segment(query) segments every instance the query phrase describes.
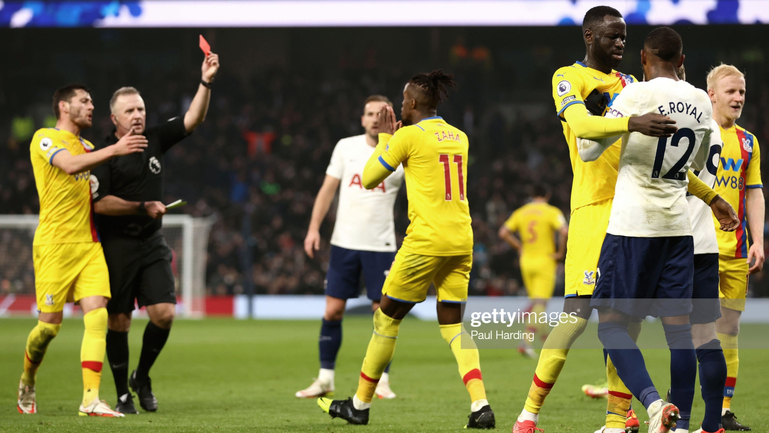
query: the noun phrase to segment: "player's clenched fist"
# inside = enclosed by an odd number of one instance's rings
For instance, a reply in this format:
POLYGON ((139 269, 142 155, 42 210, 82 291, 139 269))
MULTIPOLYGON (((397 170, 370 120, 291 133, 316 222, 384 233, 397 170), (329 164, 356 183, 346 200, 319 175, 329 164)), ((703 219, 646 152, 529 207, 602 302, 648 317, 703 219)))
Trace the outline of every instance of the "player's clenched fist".
POLYGON ((142 135, 136 135, 131 128, 128 134, 124 135, 119 141, 112 146, 116 156, 121 156, 144 151, 148 144, 147 138, 142 135))
POLYGON ((642 116, 630 117, 628 123, 628 128, 630 132, 639 132, 645 135, 655 137, 669 137, 677 131, 676 122, 669 117, 656 113, 648 113, 642 116))

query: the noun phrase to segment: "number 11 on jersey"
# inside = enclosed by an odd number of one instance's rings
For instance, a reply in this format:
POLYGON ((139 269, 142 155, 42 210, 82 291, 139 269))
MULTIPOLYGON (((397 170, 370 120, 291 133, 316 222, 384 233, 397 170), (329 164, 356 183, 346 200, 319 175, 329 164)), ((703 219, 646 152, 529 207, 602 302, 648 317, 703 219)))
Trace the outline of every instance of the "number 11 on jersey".
MULTIPOLYGON (((450 155, 446 154, 441 154, 439 158, 444 167, 445 185, 445 201, 452 201, 452 187, 451 176, 450 155)), ((453 161, 457 168, 457 172, 459 191, 459 200, 464 202, 465 198, 463 172, 463 155, 453 155, 453 161)))

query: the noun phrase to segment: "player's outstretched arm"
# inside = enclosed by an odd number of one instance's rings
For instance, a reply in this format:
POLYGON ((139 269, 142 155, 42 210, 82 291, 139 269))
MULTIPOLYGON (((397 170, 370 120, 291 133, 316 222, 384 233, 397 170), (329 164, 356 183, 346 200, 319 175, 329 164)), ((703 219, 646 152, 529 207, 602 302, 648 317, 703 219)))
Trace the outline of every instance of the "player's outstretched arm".
POLYGON ((139 202, 133 201, 128 201, 113 195, 107 195, 94 203, 94 211, 99 214, 114 216, 133 215, 141 215, 145 214, 155 219, 162 217, 167 211, 165 205, 158 201, 139 202))
POLYGON ((306 237, 304 241, 304 249, 306 253, 310 258, 314 258, 314 252, 319 250, 321 237, 319 231, 321 225, 323 220, 326 216, 341 180, 327 174, 319 191, 314 204, 310 223, 306 237))
POLYGON ((633 93, 626 90, 616 98, 614 105, 610 108, 605 117, 593 116, 589 114, 584 104, 574 104, 567 107, 563 114, 565 119, 577 137, 596 140, 614 137, 629 132, 639 132, 647 136, 660 137, 669 137, 676 132, 675 121, 658 113, 649 113, 638 116, 633 116, 632 97, 622 98, 625 94, 633 93))
POLYGON ((752 274, 761 271, 765 260, 764 243, 765 200, 762 188, 748 188, 746 194, 747 216, 749 231, 753 242, 749 249, 747 260, 750 265, 749 273, 752 274))
POLYGON ((210 84, 213 83, 216 74, 219 68, 219 57, 216 53, 211 53, 205 57, 201 68, 202 72, 202 82, 199 84, 197 92, 192 101, 189 108, 184 117, 184 126, 188 134, 195 130, 204 121, 209 107, 211 92, 210 87, 206 87, 203 82, 210 84))
POLYGON ((687 188, 687 192, 703 201, 705 204, 710 205, 717 196, 719 194, 701 180, 690 169, 687 173, 688 183, 687 188))
POLYGON ((129 133, 124 136, 116 143, 99 150, 79 155, 72 155, 68 150, 63 149, 54 154, 51 160, 51 164, 63 170, 68 174, 75 174, 91 170, 106 161, 114 157, 140 152, 143 152, 148 143, 146 137, 129 133))

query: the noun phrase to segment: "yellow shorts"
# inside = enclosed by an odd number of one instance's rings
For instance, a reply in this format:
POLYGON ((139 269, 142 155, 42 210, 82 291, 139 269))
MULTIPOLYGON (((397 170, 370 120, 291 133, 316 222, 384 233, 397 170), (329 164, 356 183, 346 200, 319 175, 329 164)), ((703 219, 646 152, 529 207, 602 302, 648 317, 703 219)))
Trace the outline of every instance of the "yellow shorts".
POLYGON ((523 255, 520 260, 520 267, 524 285, 527 291, 529 299, 551 299, 554 290, 556 277, 556 261, 552 258, 546 255, 534 256, 534 257, 523 255))
POLYGON ((607 229, 612 206, 613 199, 608 199, 597 203, 579 208, 572 212, 569 223, 567 246, 567 252, 565 260, 565 297, 575 296, 592 295, 595 287, 597 266, 600 253, 607 229))
POLYGON ((108 270, 104 256, 101 243, 78 243, 38 245, 33 246, 33 261, 35 273, 35 281, 38 310, 45 313, 52 313, 62 311, 66 302, 79 302, 80 299, 91 296, 111 297, 108 270))
POLYGON ((418 303, 425 300, 431 283, 433 283, 436 289, 438 302, 465 302, 467 298, 470 272, 472 267, 472 255, 452 256, 427 256, 405 252, 401 249, 397 254, 382 289, 382 293, 392 299, 412 303, 418 303))
POLYGON ((721 306, 734 310, 741 311, 745 311, 746 298, 748 287, 748 282, 749 266, 745 258, 737 258, 719 255, 719 295, 721 302, 721 306))

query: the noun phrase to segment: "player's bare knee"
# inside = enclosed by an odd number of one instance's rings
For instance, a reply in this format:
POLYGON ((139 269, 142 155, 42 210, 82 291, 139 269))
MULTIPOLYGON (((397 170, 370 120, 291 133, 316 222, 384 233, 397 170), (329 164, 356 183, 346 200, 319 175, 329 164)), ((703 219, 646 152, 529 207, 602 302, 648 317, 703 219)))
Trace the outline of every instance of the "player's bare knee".
POLYGON ((110 314, 108 317, 108 329, 113 331, 120 332, 128 332, 131 326, 132 318, 130 315, 123 313, 117 313, 115 314, 110 314))
POLYGON ((63 318, 63 312, 46 313, 40 312, 38 318, 38 320, 42 322, 54 325, 58 325, 62 324, 63 318))
POLYGON ((329 321, 339 321, 343 318, 345 310, 345 305, 344 303, 340 305, 335 304, 333 305, 327 305, 324 315, 324 320, 329 321))
POLYGON ((373 302, 372 303, 371 308, 372 312, 374 312, 380 308, 380 303, 375 301, 373 302))
POLYGON ((693 339, 694 347, 697 348, 715 339, 717 339, 716 330, 714 322, 702 324, 692 324, 692 335, 693 339))
POLYGON ((716 322, 716 332, 727 335, 738 336, 740 329, 740 324, 741 312, 722 307, 722 316, 716 322))
POLYGON ((592 313, 592 309, 590 306, 591 297, 571 297, 565 299, 564 303, 563 312, 571 315, 575 315, 580 318, 584 319, 588 319, 592 313))
POLYGON ((148 311, 151 321, 157 326, 163 329, 170 329, 175 317, 175 304, 158 304, 153 306, 148 306, 148 311))

